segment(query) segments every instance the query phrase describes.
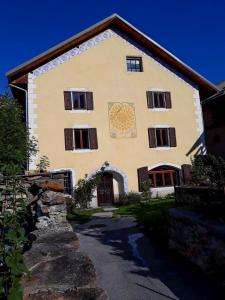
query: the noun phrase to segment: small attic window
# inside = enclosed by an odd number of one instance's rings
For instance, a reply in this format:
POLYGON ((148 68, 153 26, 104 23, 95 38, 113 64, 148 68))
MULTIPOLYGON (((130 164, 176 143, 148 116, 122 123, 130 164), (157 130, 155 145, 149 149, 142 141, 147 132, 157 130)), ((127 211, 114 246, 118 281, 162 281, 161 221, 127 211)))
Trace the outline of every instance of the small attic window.
POLYGON ((143 72, 142 58, 140 57, 127 57, 126 59, 127 67, 127 71, 130 72, 143 72))

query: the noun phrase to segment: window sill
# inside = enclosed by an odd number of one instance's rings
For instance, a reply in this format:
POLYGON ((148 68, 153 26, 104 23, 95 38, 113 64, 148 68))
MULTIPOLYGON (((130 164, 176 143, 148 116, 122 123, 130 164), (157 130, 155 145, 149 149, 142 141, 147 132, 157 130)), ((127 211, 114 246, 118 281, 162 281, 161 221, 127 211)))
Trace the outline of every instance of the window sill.
POLYGON ((92 110, 88 110, 84 109, 85 110, 69 110, 69 113, 73 114, 77 114, 82 113, 80 114, 86 113, 90 113, 91 111, 92 110))
POLYGON ((163 151, 164 150, 168 151, 166 150, 171 150, 172 147, 155 147, 157 148, 152 148, 152 149, 161 151, 162 150, 163 151))
POLYGON ((149 189, 156 191, 158 190, 159 191, 163 189, 165 190, 169 190, 174 189, 174 186, 170 185, 172 186, 166 186, 156 187, 152 187, 149 189))
POLYGON ((149 110, 157 112, 163 112, 171 110, 167 108, 153 108, 149 110))
POLYGON ((75 153, 89 153, 95 151, 91 149, 75 149, 77 150, 73 150, 70 152, 75 153))

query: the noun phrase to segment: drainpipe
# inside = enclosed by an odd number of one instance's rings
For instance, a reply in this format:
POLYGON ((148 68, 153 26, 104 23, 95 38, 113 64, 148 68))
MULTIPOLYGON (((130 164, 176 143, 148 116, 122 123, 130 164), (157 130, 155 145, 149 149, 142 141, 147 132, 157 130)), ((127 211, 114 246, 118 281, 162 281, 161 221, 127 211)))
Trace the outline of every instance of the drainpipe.
MULTIPOLYGON (((19 90, 23 90, 21 91, 25 92, 25 111, 26 125, 27 129, 29 129, 28 114, 28 91, 25 89, 20 87, 13 84, 10 84, 8 85, 19 90)), ((29 158, 28 156, 27 163, 27 171, 29 171, 29 158)))
POLYGON ((26 126, 28 129, 28 93, 26 89, 20 87, 13 84, 9 84, 10 86, 23 91, 24 93, 25 91, 25 108, 26 106, 25 110, 26 109, 25 113, 26 121, 26 126))

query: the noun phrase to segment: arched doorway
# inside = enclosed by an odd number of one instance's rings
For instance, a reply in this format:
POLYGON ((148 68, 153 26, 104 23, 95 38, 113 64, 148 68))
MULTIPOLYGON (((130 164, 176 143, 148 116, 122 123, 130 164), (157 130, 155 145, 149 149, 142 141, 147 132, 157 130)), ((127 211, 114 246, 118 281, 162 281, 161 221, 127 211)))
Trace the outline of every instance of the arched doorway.
POLYGON ((97 169, 90 174, 89 173, 89 177, 91 177, 96 174, 101 172, 103 176, 101 181, 98 186, 95 193, 95 197, 92 202, 91 205, 92 207, 103 206, 109 206, 115 204, 118 200, 120 195, 128 193, 128 179, 126 174, 121 170, 117 168, 110 166, 106 166, 103 173, 102 173, 101 169, 97 169))
POLYGON ((114 202, 114 198, 113 179, 113 174, 108 172, 104 172, 102 175, 101 180, 97 187, 97 196, 98 206, 103 206, 112 205, 114 202))

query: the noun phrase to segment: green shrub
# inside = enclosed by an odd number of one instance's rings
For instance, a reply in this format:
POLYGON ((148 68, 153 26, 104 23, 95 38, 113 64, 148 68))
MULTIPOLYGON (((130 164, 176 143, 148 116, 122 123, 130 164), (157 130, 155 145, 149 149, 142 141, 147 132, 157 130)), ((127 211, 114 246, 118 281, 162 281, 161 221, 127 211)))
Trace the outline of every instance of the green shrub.
POLYGON ((48 157, 44 155, 45 156, 41 156, 39 163, 37 165, 37 169, 41 172, 47 171, 47 170, 50 166, 49 158, 48 157))
POLYGON ((151 199, 152 193, 151 191, 152 183, 150 179, 149 179, 145 181, 141 184, 141 188, 142 192, 141 195, 143 200, 147 200, 151 199))
POLYGON ((94 192, 98 184, 101 182, 103 173, 104 173, 105 167, 107 167, 109 163, 106 160, 106 163, 105 161, 100 169, 100 172, 90 177, 88 177, 87 173, 83 179, 79 179, 77 184, 74 189, 73 194, 76 206, 82 208, 88 208, 94 196, 94 192))
POLYGON ((137 192, 132 191, 128 193, 127 196, 128 203, 132 204, 135 203, 140 203, 142 199, 142 198, 141 194, 137 192))
POLYGON ((0 97, 0 172, 6 174, 17 173, 17 174, 23 171, 28 159, 37 152, 37 144, 35 139, 29 136, 29 133, 23 120, 23 113, 17 101, 12 98, 6 93, 0 97))
POLYGON ((217 157, 213 155, 197 155, 192 161, 192 177, 193 183, 200 185, 211 185, 221 187, 225 185, 225 160, 221 157, 217 157))
POLYGON ((115 200, 115 202, 119 205, 124 205, 136 203, 140 203, 142 199, 142 197, 140 193, 133 191, 131 191, 126 194, 124 193, 125 194, 120 194, 115 200))

